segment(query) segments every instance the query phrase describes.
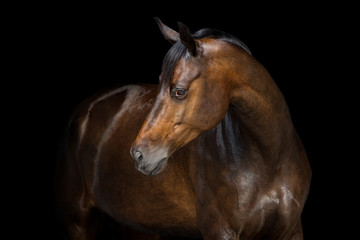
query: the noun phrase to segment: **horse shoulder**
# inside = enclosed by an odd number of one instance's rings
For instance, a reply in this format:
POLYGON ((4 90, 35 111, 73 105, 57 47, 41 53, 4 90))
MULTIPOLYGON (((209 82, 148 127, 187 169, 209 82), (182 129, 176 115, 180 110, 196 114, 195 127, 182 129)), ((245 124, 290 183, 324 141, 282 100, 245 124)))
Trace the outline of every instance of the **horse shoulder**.
POLYGON ((278 171, 273 181, 263 193, 259 195, 259 198, 252 212, 254 217, 258 218, 259 225, 258 223, 259 232, 265 232, 272 228, 274 233, 279 234, 278 237, 293 234, 294 227, 298 225, 300 221, 303 208, 307 198, 311 175, 303 150, 300 147, 300 152, 287 156, 278 171))

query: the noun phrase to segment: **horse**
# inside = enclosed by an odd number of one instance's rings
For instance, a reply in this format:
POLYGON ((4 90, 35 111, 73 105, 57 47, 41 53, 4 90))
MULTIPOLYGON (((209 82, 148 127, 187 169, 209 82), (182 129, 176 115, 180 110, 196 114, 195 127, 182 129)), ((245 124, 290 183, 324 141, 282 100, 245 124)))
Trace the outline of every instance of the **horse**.
POLYGON ((138 84, 121 86, 101 92, 83 101, 75 110, 69 122, 61 148, 57 179, 56 198, 59 217, 68 239, 95 240, 101 231, 102 219, 108 218, 115 222, 126 239, 149 239, 198 238, 206 240, 235 239, 303 239, 301 216, 309 191, 311 180, 311 170, 305 149, 292 121, 287 104, 281 92, 267 70, 252 55, 248 47, 235 36, 216 29, 204 28, 192 33, 185 24, 178 22, 178 31, 167 26, 159 18, 155 19, 164 38, 172 44, 164 58, 158 84, 138 84))

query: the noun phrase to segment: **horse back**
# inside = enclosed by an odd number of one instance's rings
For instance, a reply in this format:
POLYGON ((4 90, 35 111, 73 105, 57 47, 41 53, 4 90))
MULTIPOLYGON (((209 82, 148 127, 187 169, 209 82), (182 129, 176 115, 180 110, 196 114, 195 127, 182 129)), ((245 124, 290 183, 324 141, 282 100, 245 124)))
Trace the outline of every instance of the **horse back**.
POLYGON ((99 155, 100 145, 106 142, 111 134, 110 130, 114 130, 114 120, 126 122, 122 126, 121 122, 119 126, 128 129, 124 135, 125 141, 130 141, 130 137, 136 137, 135 128, 133 134, 129 134, 131 126, 125 126, 129 120, 129 116, 134 115, 131 122, 139 127, 146 116, 148 110, 151 106, 152 100, 155 95, 157 86, 153 85, 129 85, 102 91, 97 93, 80 103, 74 111, 70 119, 66 129, 62 144, 60 145, 57 169, 55 198, 59 205, 70 205, 75 199, 87 197, 86 205, 93 201, 92 192, 95 182, 94 174, 96 173, 96 157, 99 155))

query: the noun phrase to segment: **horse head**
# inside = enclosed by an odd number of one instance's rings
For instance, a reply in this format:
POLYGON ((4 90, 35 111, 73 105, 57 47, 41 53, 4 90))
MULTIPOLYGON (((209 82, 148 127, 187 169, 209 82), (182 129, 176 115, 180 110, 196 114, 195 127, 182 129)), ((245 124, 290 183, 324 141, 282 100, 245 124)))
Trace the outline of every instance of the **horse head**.
MULTIPOLYGON (((136 168, 143 173, 149 175, 155 175, 164 170, 169 157, 178 149, 184 146, 196 138, 203 132, 215 127, 226 115, 232 97, 232 89, 231 78, 232 72, 228 63, 229 54, 224 53, 224 49, 228 48, 227 52, 232 53, 237 46, 227 43, 233 39, 229 37, 228 42, 222 41, 213 36, 209 29, 202 29, 192 35, 188 27, 182 23, 178 22, 179 33, 163 24, 160 20, 156 18, 159 28, 166 39, 173 44, 165 56, 163 62, 158 95, 154 104, 134 142, 130 151, 136 162, 136 168)), ((241 47, 246 49, 245 45, 241 47)))

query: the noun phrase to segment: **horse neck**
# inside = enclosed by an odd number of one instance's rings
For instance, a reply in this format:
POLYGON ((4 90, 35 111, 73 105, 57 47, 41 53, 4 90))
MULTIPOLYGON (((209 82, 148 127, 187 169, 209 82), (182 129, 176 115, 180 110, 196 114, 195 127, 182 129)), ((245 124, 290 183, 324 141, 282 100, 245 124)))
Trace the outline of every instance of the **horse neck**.
POLYGON ((239 65, 232 71, 232 78, 233 92, 231 101, 231 105, 233 118, 237 119, 244 144, 258 151, 264 159, 272 159, 269 161, 275 161, 274 156, 276 156, 286 149, 294 137, 294 130, 288 108, 282 94, 269 74, 262 65, 250 56, 245 56, 245 60, 239 61, 239 65))
POLYGON ((195 170, 192 175, 201 183, 208 182, 226 184, 236 187, 235 179, 244 186, 253 182, 248 179, 260 182, 260 176, 266 179, 271 179, 287 159, 291 159, 291 153, 297 151, 294 145, 298 144, 296 132, 293 127, 287 105, 281 93, 267 71, 255 60, 250 55, 246 59, 242 58, 236 66, 236 61, 231 59, 231 64, 224 64, 220 66, 235 66, 237 67, 217 76, 220 81, 222 76, 231 79, 230 87, 232 91, 230 104, 224 119, 215 127, 203 133, 191 145, 195 154, 195 170))

